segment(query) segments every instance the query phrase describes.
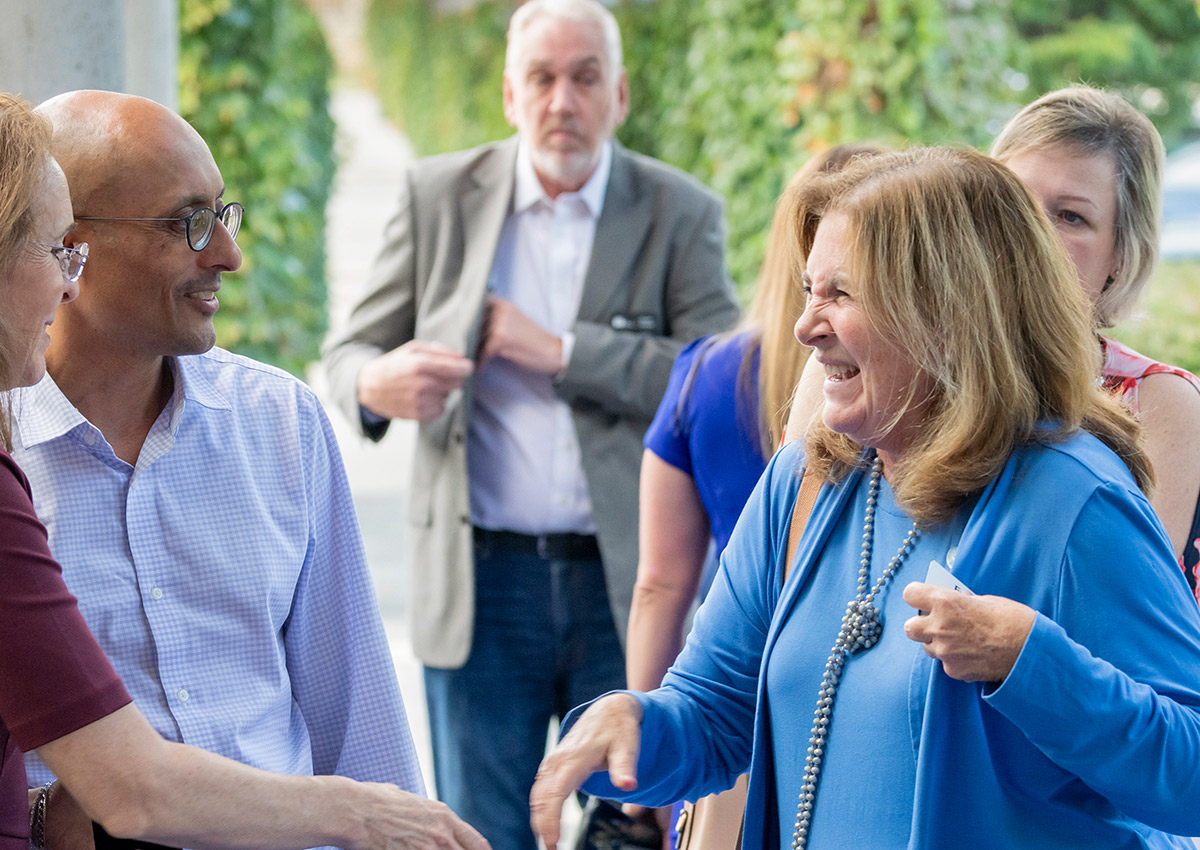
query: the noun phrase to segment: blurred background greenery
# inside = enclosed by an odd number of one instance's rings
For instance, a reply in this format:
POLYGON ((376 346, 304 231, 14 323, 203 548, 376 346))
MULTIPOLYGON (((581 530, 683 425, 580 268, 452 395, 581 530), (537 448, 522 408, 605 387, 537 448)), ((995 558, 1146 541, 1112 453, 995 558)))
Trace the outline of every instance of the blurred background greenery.
MULTIPOLYGON (((786 180, 813 154, 843 141, 872 139, 893 144, 964 143, 984 148, 1012 111, 1047 90, 1080 80, 1118 90, 1153 119, 1170 148, 1197 132, 1194 105, 1200 97, 1200 0, 616 0, 612 7, 621 24, 632 98, 630 118, 617 134, 625 145, 690 171, 726 198, 730 269, 744 294, 753 286, 775 201, 786 180)), ((211 142, 233 196, 247 201, 246 269, 221 313, 221 343, 296 371, 315 356, 324 329, 323 210, 333 166, 328 97, 331 64, 313 16, 300 0, 179 0, 183 37, 181 79, 183 112, 211 142)), ((510 135, 500 103, 505 27, 516 0, 367 0, 365 35, 370 58, 363 78, 350 82, 375 89, 390 117, 422 155, 458 149, 510 135)), ((1200 263, 1162 263, 1145 301, 1145 316, 1120 328, 1120 336, 1145 353, 1200 371, 1200 263)))
POLYGON ((1140 314, 1118 326, 1111 335, 1145 354, 1200 374, 1200 261, 1165 261, 1160 263, 1140 303, 1140 314))
POLYGON ((335 168, 333 152, 334 125, 328 109, 333 62, 317 19, 300 0, 183 0, 179 2, 180 32, 180 111, 207 141, 226 181, 226 200, 238 200, 246 207, 245 222, 238 240, 243 252, 243 267, 221 292, 221 308, 215 320, 219 345, 302 375, 306 365, 317 359, 327 325, 325 253, 325 212, 335 168))

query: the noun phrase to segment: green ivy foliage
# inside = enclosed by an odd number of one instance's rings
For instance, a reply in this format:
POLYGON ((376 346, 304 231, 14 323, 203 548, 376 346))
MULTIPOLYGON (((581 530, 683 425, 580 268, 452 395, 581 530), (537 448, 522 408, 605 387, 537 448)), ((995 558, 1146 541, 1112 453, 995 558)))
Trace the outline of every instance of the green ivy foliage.
MULTIPOLYGON (((952 144, 985 145, 1011 110, 1014 93, 1007 82, 1013 57, 1013 34, 1004 3, 985 0, 844 0, 791 0, 783 34, 777 43, 775 77, 784 90, 777 124, 789 128, 788 152, 781 160, 793 169, 812 155, 844 142, 875 141, 899 147, 915 144, 952 144)), ((769 214, 763 210, 758 225, 765 229, 769 214)))
POLYGON ((967 0, 951 4, 942 0, 845 0, 837 4, 808 0, 795 0, 795 16, 779 47, 780 75, 790 90, 786 120, 797 128, 792 144, 798 153, 813 153, 844 141, 871 139, 893 144, 954 142, 978 145, 988 141, 1013 94, 1003 80, 1011 57, 1011 35, 1001 3, 967 0))
POLYGON ((1200 95, 1200 4, 1194 0, 1012 0, 1012 10, 1021 38, 1023 56, 1019 66, 1028 71, 1027 99, 1074 82, 1087 82, 1118 91, 1153 119, 1169 148, 1179 141, 1186 131, 1194 129, 1192 106, 1200 95))
POLYGON ((399 124, 418 153, 424 155, 466 148, 505 136, 512 132, 504 117, 501 96, 506 28, 514 4, 505 0, 484 0, 458 14, 434 14, 433 3, 422 0, 373 0, 367 10, 366 38, 378 75, 376 85, 385 113, 399 124))
POLYGON ((687 59, 691 45, 698 32, 698 7, 694 0, 619 0, 613 11, 618 20, 622 34, 623 57, 630 88, 630 109, 626 120, 618 131, 619 140, 630 149, 664 160, 690 171, 698 158, 699 135, 688 131, 693 125, 679 96, 687 87, 690 77, 687 59))
POLYGON ((316 359, 327 324, 325 262, 325 210, 334 175, 333 122, 329 112, 329 81, 334 66, 315 16, 298 0, 180 0, 180 112, 208 142, 227 186, 226 201, 240 200, 247 210, 238 241, 244 255, 241 271, 224 278, 216 324, 218 345, 301 374, 308 363, 316 359))
MULTIPOLYGON (((1187 122, 1188 91, 1194 97, 1200 48, 1200 0, 617 0, 612 8, 621 25, 631 92, 631 115, 617 134, 628 147, 665 160, 696 175, 726 199, 730 272, 745 292, 755 282, 774 205, 787 179, 814 154, 842 142, 873 140, 893 144, 964 144, 985 147, 1019 103, 1079 78, 1117 89, 1148 111, 1170 141, 1187 122)), ((486 0, 467 12, 435 13, 433 0, 371 0, 369 30, 386 112, 400 123, 422 154, 458 149, 511 133, 500 109, 505 24, 515 2, 486 0)))
POLYGON ((792 171, 799 165, 790 144, 796 128, 785 113, 787 87, 781 76, 777 50, 793 15, 791 4, 767 0, 699 0, 693 13, 695 32, 685 57, 683 83, 661 128, 660 156, 694 173, 726 200, 727 262, 740 291, 747 294, 756 280, 775 203, 792 171))

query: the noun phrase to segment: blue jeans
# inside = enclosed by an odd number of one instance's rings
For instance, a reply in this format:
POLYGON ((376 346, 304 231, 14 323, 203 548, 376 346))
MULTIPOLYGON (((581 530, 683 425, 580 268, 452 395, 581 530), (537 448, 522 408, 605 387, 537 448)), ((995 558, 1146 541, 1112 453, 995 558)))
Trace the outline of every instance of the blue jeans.
POLYGON ((471 653, 464 668, 452 669, 424 668, 438 797, 485 836, 495 850, 537 850, 530 824, 528 802, 535 773, 544 753, 549 722, 575 706, 625 685, 624 655, 612 620, 601 562, 597 560, 547 560, 537 555, 495 550, 475 544, 475 626, 471 653))

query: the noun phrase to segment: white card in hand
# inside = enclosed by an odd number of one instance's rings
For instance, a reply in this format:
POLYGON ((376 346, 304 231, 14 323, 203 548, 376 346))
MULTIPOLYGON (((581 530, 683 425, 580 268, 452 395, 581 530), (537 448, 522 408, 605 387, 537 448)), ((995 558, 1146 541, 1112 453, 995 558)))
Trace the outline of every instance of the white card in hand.
POLYGON ((952 573, 936 561, 931 561, 924 581, 928 584, 964 593, 968 595, 974 595, 972 591, 952 573))
MULTIPOLYGON (((975 594, 952 573, 936 561, 931 561, 925 579, 925 583, 935 586, 945 588, 970 595, 975 594)), ((920 610, 919 615, 925 615, 929 612, 920 610)))

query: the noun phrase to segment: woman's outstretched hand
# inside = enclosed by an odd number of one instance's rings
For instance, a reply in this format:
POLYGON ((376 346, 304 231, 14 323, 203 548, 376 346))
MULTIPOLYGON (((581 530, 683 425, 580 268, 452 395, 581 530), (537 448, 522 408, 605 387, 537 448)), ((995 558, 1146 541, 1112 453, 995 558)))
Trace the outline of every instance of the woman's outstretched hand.
POLYGON ((920 582, 913 582, 905 587, 903 596, 906 603, 928 614, 915 616, 905 622, 905 633, 910 639, 922 643, 927 655, 941 661, 947 675, 963 681, 1001 683, 1013 668, 1035 621, 1035 611, 1024 604, 1000 596, 974 596, 920 582))
POLYGON ((614 786, 623 790, 634 790, 637 785, 635 769, 640 745, 641 705, 632 697, 625 694, 614 694, 599 699, 589 707, 540 765, 530 797, 531 823, 534 833, 541 838, 547 850, 555 850, 560 834, 562 807, 567 797, 576 791, 591 774, 606 769, 614 786))

